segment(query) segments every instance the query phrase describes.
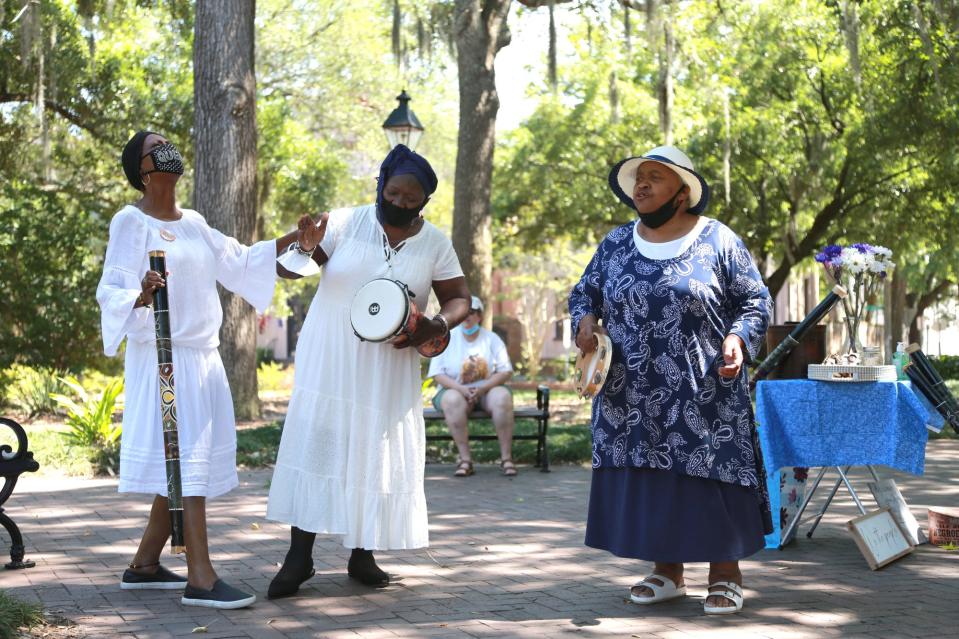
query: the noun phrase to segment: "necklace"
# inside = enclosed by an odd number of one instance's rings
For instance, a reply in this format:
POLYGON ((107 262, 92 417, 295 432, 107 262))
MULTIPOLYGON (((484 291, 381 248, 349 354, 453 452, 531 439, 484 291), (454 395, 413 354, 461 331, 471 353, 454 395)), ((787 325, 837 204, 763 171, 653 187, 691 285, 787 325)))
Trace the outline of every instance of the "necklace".
POLYGON ((166 229, 160 229, 159 235, 162 239, 166 241, 171 242, 177 240, 176 235, 166 229))
POLYGON ((392 246, 385 231, 381 227, 381 234, 385 261, 387 265, 389 275, 392 276, 393 268, 393 260, 397 254, 405 245, 405 239, 395 246, 392 246))

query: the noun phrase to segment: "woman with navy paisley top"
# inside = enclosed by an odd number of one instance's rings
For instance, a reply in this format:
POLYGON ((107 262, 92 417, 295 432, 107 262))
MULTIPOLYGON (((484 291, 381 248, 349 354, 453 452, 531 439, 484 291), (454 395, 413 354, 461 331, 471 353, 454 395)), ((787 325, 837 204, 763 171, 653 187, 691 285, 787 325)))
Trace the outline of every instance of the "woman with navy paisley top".
POLYGON ((595 349, 594 332, 608 333, 614 347, 606 384, 592 400, 593 472, 585 544, 620 556, 656 562, 654 573, 631 588, 630 600, 642 604, 656 603, 686 595, 682 569, 685 562, 710 562, 709 587, 704 609, 707 614, 735 613, 742 608, 742 576, 737 561, 758 551, 771 527, 767 492, 744 364, 756 357, 766 330, 771 306, 769 293, 743 240, 721 222, 701 216, 710 196, 708 186, 684 153, 668 145, 618 163, 610 174, 609 185, 620 200, 638 213, 638 219, 612 230, 603 240, 568 300, 578 347, 586 353, 595 349))

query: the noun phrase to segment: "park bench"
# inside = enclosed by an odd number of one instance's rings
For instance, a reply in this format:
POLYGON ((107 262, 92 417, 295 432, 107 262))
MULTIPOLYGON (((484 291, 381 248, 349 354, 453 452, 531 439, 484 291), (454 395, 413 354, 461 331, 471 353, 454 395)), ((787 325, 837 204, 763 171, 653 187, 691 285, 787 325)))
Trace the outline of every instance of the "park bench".
MULTIPOLYGON (((517 427, 514 432, 513 440, 533 440, 537 441, 536 464, 543 472, 549 472, 549 459, 547 441, 547 436, 549 421, 549 388, 541 384, 537 389, 536 407, 515 407, 513 412, 518 426, 520 421, 536 421, 536 432, 519 432, 517 427)), ((426 408, 424 412, 424 421, 429 422, 445 421, 443 412, 434 408, 426 408)), ((473 441, 490 441, 498 439, 495 434, 476 434, 469 432, 469 439, 473 441)), ((490 414, 481 410, 474 410, 468 416, 468 420, 490 420, 490 414)), ((448 441, 453 439, 449 432, 445 434, 430 434, 426 436, 427 441, 448 441)))
POLYGON ((10 445, 0 445, 0 476, 4 481, 3 486, 0 490, 0 523, 7 531, 11 538, 10 563, 5 564, 5 569, 19 569, 33 567, 36 562, 23 560, 25 552, 23 541, 19 528, 11 518, 4 513, 3 505, 11 495, 21 474, 25 472, 36 472, 39 468, 39 464, 33 458, 33 453, 28 450, 28 443, 26 433, 20 424, 10 419, 0 417, 0 423, 13 431, 17 440, 17 447, 15 451, 10 445))

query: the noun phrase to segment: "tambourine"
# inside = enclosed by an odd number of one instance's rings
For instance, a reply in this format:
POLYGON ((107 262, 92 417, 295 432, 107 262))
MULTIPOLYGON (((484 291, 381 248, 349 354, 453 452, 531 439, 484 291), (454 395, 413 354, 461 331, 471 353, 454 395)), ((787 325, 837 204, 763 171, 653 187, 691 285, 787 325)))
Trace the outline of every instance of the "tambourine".
MULTIPOLYGON (((350 308, 350 320, 354 334, 363 341, 378 342, 393 342, 409 338, 415 331, 418 323, 423 315, 418 309, 407 286, 401 282, 385 278, 379 278, 366 283, 354 296, 350 308)), ((433 357, 443 352, 449 344, 450 336, 448 331, 443 335, 432 339, 415 348, 423 357, 433 357)))
POLYGON ((596 348, 590 354, 578 353, 575 366, 576 391, 582 398, 591 398, 601 389, 606 379, 612 357, 612 343, 608 335, 595 331, 593 335, 596 340, 596 348))

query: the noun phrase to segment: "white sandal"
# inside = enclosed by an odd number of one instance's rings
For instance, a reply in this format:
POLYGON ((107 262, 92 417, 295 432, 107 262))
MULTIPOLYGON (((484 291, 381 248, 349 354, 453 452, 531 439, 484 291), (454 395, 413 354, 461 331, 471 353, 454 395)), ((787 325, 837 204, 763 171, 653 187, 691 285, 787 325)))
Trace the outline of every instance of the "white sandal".
POLYGON ((720 581, 709 584, 708 588, 721 587, 726 590, 711 591, 707 591, 706 599, 713 596, 722 597, 732 602, 734 606, 714 606, 704 603, 704 612, 708 615, 716 615, 733 614, 738 612, 742 609, 744 600, 742 587, 734 582, 728 581, 720 581))
POLYGON ((685 596, 686 594, 686 585, 676 586, 675 582, 667 577, 654 573, 633 585, 630 589, 630 600, 637 604, 644 605, 663 602, 685 596), (653 591, 653 596, 641 596, 633 593, 632 589, 638 587, 646 587, 653 591), (656 584, 650 579, 657 579, 662 581, 663 585, 656 584))

